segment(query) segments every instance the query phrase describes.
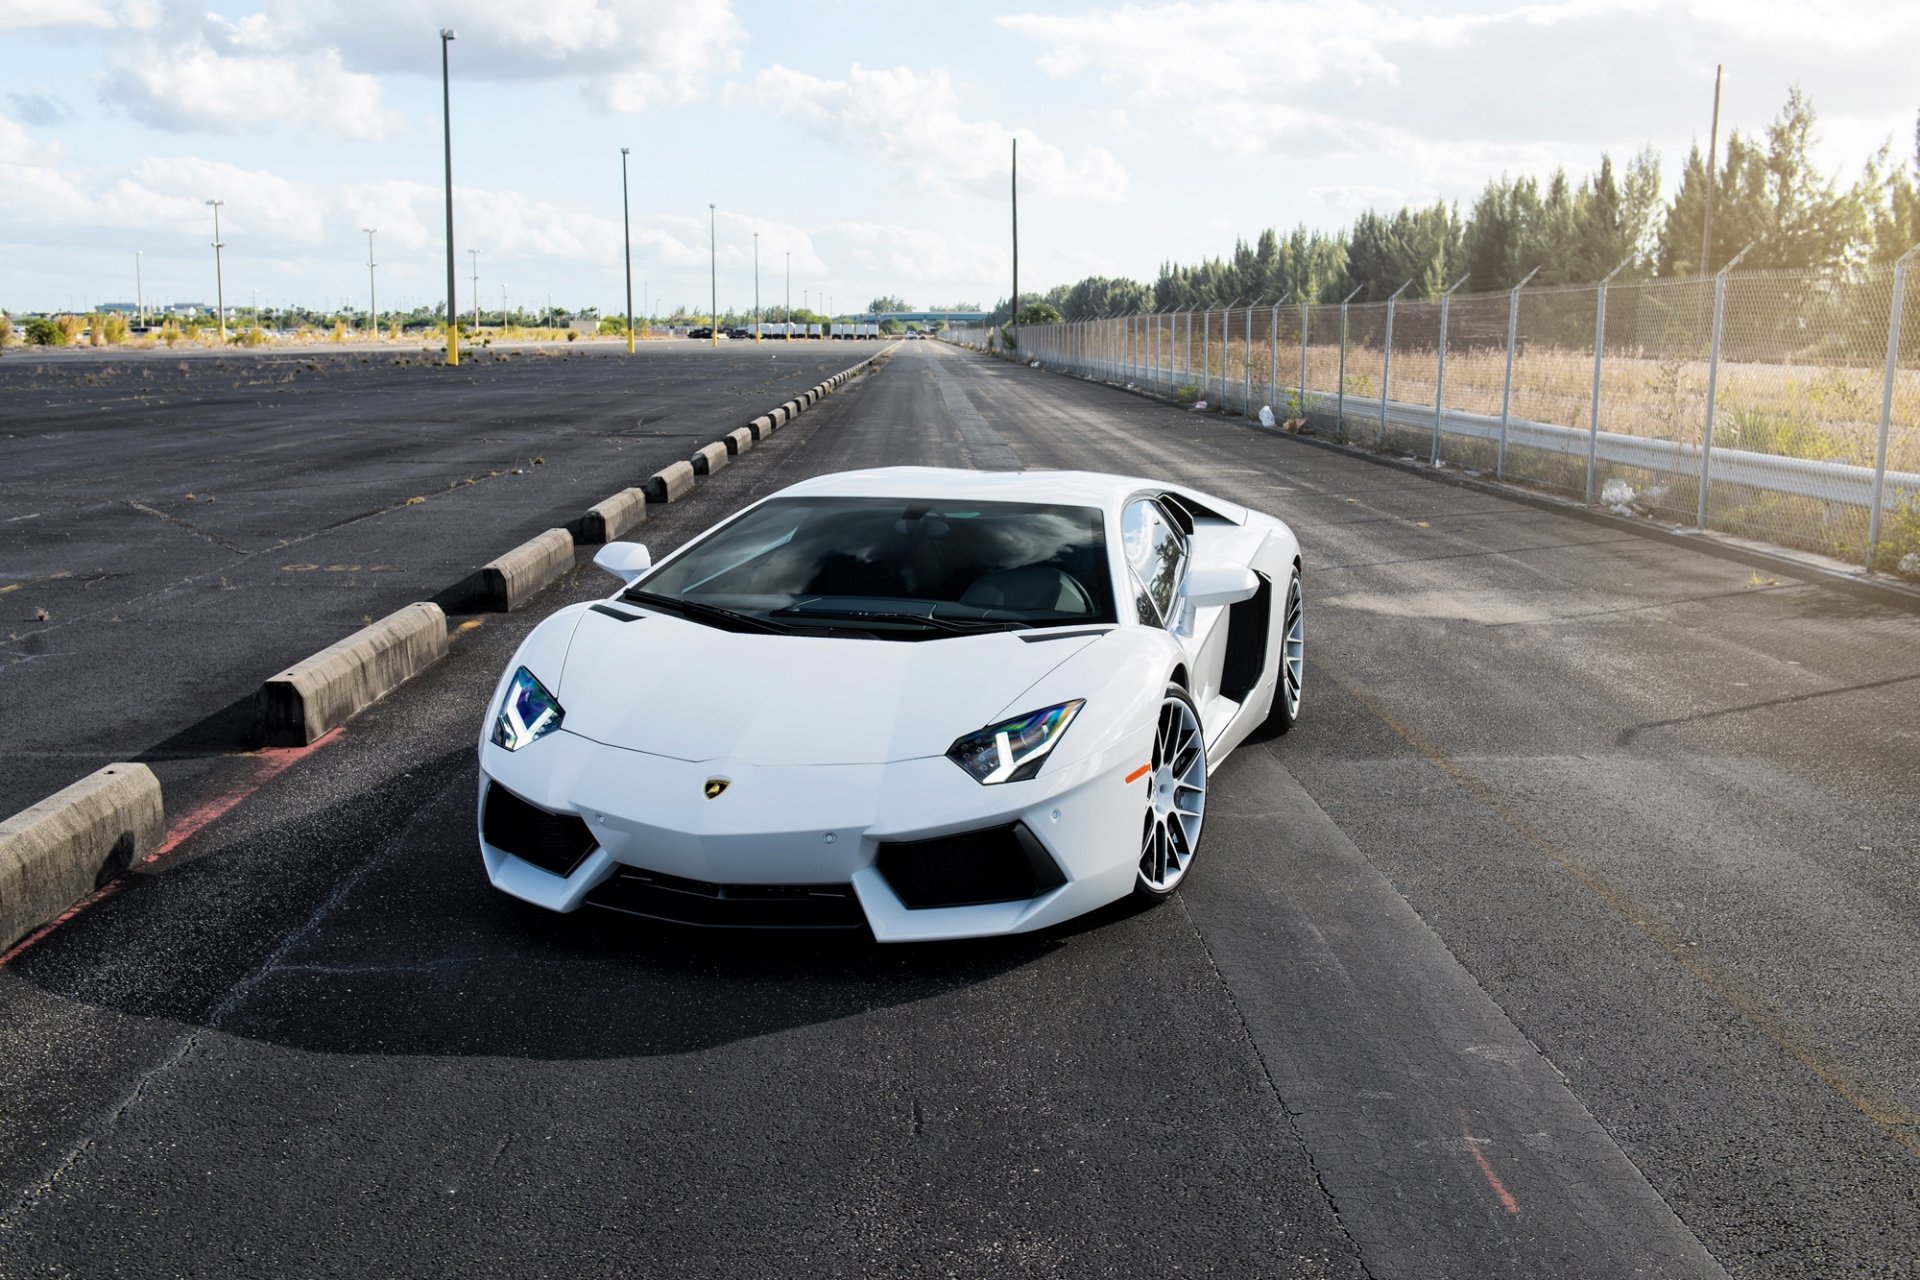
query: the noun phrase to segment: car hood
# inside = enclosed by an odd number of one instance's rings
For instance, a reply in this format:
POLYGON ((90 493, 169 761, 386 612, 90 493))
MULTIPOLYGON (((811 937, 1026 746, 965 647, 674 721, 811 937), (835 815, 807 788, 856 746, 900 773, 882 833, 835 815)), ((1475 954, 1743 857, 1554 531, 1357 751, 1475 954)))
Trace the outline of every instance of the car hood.
POLYGON ((624 622, 596 611, 586 613, 575 631, 555 694, 564 708, 564 730, 605 744, 688 761, 731 759, 765 766, 885 763, 942 754, 963 734, 1029 708, 1009 705, 1046 674, 1098 639, 1097 633, 1033 642, 1013 632, 907 641, 732 633, 659 613, 624 622))

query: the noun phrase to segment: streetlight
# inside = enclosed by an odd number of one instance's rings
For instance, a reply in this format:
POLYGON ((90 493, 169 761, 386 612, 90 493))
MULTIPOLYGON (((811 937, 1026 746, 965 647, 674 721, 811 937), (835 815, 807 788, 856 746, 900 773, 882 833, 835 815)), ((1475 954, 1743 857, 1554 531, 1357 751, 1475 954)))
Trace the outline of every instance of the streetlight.
POLYGON ((377 297, 375 281, 374 237, 377 228, 362 228, 369 240, 368 258, 370 307, 369 312, 368 333, 377 340, 378 334, 377 307, 377 297))
POLYGON ((621 160, 623 200, 623 232, 625 239, 626 317, 627 350, 630 355, 634 352, 634 324, 631 282, 631 253, 630 220, 628 196, 628 162, 629 148, 621 147, 621 160))
POLYGON ((786 313, 786 324, 784 332, 784 339, 788 341, 792 340, 791 297, 791 251, 785 251, 786 269, 785 303, 786 313))
POLYGON ((445 192, 446 214, 447 292, 445 315, 447 326, 447 358, 449 366, 457 366, 459 362, 457 331, 456 285, 452 173, 451 168, 450 89, 448 44, 456 38, 453 29, 442 28, 439 33, 442 43, 443 65, 443 125, 445 144, 445 192))
POLYGON ((754 340, 757 344, 760 340, 760 313, 758 267, 758 233, 756 230, 753 234, 754 255, 754 340))
POLYGON ((480 303, 477 285, 477 249, 469 249, 472 272, 471 278, 473 298, 473 326, 477 335, 480 328, 480 303))
POLYGON ((710 342, 711 347, 717 348, 718 327, 717 322, 717 219, 716 206, 710 202, 710 342))
POLYGON ((225 319, 221 251, 223 247, 219 227, 219 207, 225 202, 217 199, 209 199, 204 203, 213 208, 214 214, 215 238, 212 245, 216 253, 216 282, 218 317, 220 340, 223 345, 227 338, 225 319))
POLYGON ((143 330, 146 326, 146 318, 142 280, 141 263, 142 251, 136 250, 136 302, 139 325, 143 330))

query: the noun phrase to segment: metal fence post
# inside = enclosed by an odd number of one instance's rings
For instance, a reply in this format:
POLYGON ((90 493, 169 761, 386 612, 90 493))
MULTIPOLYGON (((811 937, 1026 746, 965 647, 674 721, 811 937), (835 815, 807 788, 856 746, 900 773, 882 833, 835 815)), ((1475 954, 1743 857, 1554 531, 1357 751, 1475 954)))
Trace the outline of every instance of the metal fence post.
POLYGON ((1590 412, 1590 424, 1586 464, 1585 501, 1592 504, 1594 497, 1598 432, 1604 351, 1607 289, 1610 282, 1633 260, 1629 257, 1599 281, 1597 293, 1594 345, 1594 360, 1590 412))
POLYGON ((1388 390, 1389 388, 1394 314, 1397 299, 1414 281, 1409 280, 1393 292, 1387 301, 1386 324, 1385 329, 1378 446, 1383 450, 1386 444, 1388 390))
POLYGON ((1754 246, 1750 244, 1715 275, 1709 358, 1709 371, 1701 458, 1696 528, 1703 531, 1706 527, 1713 435, 1715 426, 1718 366, 1722 339, 1725 290, 1728 274, 1754 246))
POLYGON ((1191 321, 1192 309, 1187 310, 1185 330, 1186 347, 1185 372, 1189 384, 1191 384, 1193 375, 1193 337, 1191 321))
POLYGON ((1904 306, 1904 294, 1907 265, 1920 251, 1920 245, 1916 245, 1895 262, 1895 267, 1882 407, 1880 416, 1868 544, 1865 567, 1870 573, 1877 562, 1885 478, 1887 468, 1890 422, 1897 375, 1900 337, 1904 306))
POLYGON ((1276 302, 1271 309, 1269 321, 1270 353, 1270 374, 1267 399, 1270 406, 1277 397, 1278 374, 1277 335, 1277 317, 1282 302, 1276 302))
POLYGON ((1503 479, 1509 428, 1517 330, 1517 314, 1520 293, 1542 267, 1536 266, 1511 290, 1500 428, 1497 450, 1496 479, 1503 479))
POLYGON ((1348 304, 1366 286, 1362 285, 1357 287, 1340 303, 1340 335, 1337 372, 1338 380, 1336 399, 1336 432, 1345 437, 1344 418, 1345 369, 1348 342, 1348 304))
POLYGON ((1242 410, 1244 416, 1252 417, 1254 412, 1251 403, 1251 372, 1252 324, 1254 305, 1250 300, 1247 310, 1243 347, 1243 373, 1244 393, 1242 410))
POLYGON ((1436 399, 1433 426, 1431 465, 1439 466, 1441 461, 1441 432, 1444 396, 1444 382, 1450 302, 1452 293, 1464 284, 1469 277, 1463 276, 1444 291, 1441 297, 1441 309, 1437 350, 1436 387, 1436 399))
POLYGON ((1210 392, 1211 380, 1210 331, 1211 307, 1203 313, 1203 321, 1201 355, 1201 378, 1199 398, 1203 399, 1210 392))
POLYGON ((1310 311, 1310 299, 1303 289, 1299 294, 1301 313, 1301 331, 1298 399, 1295 416, 1299 417, 1304 425, 1307 415, 1306 399, 1307 384, 1308 331, 1310 311))

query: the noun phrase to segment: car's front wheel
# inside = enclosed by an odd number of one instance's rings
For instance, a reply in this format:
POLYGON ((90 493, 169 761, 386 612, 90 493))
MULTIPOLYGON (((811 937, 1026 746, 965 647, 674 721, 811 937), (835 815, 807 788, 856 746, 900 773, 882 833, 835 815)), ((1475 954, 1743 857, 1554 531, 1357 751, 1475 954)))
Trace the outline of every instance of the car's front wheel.
POLYGON ((1136 892, 1156 900, 1172 895, 1189 870, 1201 836, 1207 785, 1207 757, 1199 718, 1191 698, 1179 686, 1169 686, 1159 708, 1150 767, 1136 892))
POLYGON ((1262 727, 1264 737, 1287 733, 1298 721, 1301 713, 1304 678, 1304 608, 1300 574, 1297 568, 1290 573, 1285 602, 1283 629, 1276 665, 1276 684, 1269 716, 1262 727))

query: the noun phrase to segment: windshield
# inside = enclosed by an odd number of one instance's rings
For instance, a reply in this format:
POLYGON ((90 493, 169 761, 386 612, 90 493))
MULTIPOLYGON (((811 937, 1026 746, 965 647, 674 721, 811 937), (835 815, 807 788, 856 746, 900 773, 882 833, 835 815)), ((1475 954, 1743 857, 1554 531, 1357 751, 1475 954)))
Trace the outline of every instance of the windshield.
POLYGON ((694 621, 736 629, 852 632, 889 639, 914 639, 1034 626, 1114 622, 1114 613, 1101 514, 1096 508, 1001 502, 954 503, 878 498, 814 497, 769 500, 713 532, 629 589, 629 598, 679 610, 694 621))

